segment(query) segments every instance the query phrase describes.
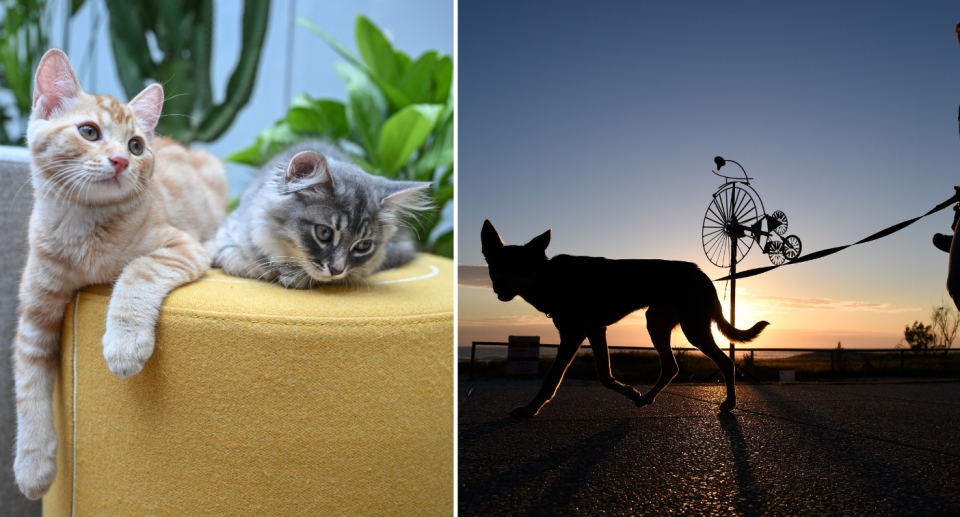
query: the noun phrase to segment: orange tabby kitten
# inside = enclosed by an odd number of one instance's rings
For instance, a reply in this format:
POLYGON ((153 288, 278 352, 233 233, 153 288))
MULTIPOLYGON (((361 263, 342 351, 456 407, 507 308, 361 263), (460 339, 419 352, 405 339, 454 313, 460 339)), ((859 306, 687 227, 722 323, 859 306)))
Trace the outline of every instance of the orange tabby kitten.
POLYGON ((33 500, 45 494, 56 476, 57 435, 53 425, 52 396, 59 360, 60 328, 66 305, 82 287, 93 284, 114 283, 113 293, 109 303, 103 349, 109 370, 122 378, 139 372, 153 352, 155 328, 163 298, 174 288, 200 278, 210 265, 202 242, 212 238, 225 215, 226 181, 221 163, 208 153, 188 150, 167 139, 153 139, 163 102, 161 85, 152 84, 126 105, 111 97, 84 93, 64 52, 53 48, 42 58, 36 74, 33 107, 27 131, 35 200, 29 227, 29 254, 21 282, 19 323, 13 347, 18 419, 15 476, 22 493, 33 500))

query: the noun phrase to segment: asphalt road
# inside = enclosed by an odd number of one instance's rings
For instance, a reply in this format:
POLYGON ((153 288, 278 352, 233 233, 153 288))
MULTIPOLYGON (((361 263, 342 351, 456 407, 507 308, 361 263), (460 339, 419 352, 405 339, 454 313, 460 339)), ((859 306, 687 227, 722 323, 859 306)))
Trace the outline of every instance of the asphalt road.
POLYGON ((797 385, 738 386, 738 407, 732 414, 718 415, 717 408, 724 394, 721 386, 669 386, 654 405, 639 409, 630 401, 602 387, 563 387, 537 417, 526 420, 508 418, 509 410, 528 401, 537 392, 536 384, 522 383, 516 386, 461 385, 458 457, 459 515, 744 515, 960 515, 960 383, 919 384, 797 385))

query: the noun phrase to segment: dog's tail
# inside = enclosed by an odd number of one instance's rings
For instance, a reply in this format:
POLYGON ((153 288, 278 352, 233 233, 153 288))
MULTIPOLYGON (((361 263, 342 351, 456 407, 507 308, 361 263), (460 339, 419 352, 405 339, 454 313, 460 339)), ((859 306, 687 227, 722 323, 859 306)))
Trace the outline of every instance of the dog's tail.
POLYGON ((755 339, 770 323, 766 321, 760 321, 747 330, 741 330, 736 328, 725 319, 719 299, 717 299, 713 316, 713 320, 717 323, 717 327, 723 335, 732 341, 738 343, 746 343, 755 339))

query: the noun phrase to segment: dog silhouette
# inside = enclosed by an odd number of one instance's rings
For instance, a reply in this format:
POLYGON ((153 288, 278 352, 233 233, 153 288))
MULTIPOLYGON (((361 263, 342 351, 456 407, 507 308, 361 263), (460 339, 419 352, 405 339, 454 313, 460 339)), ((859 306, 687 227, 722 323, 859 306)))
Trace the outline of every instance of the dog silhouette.
POLYGON ((531 402, 512 411, 511 417, 533 417, 554 396, 566 370, 586 338, 590 342, 595 359, 598 378, 602 385, 634 400, 638 408, 653 403, 656 397, 680 371, 670 347, 671 331, 679 325, 687 339, 715 363, 726 379, 727 397, 720 406, 720 412, 730 412, 736 405, 735 382, 735 364, 715 343, 711 329, 712 322, 716 322, 721 333, 732 341, 742 343, 755 339, 769 323, 763 320, 747 330, 736 329, 724 318, 717 291, 708 276, 694 263, 662 260, 614 260, 598 257, 558 255, 548 259, 545 253, 551 238, 551 229, 522 246, 505 245, 495 227, 486 219, 481 232, 482 251, 487 263, 494 291, 501 301, 509 301, 519 296, 552 319, 561 339, 556 359, 539 392, 531 402), (630 386, 618 382, 611 374, 606 329, 630 314, 645 307, 648 332, 660 359, 661 371, 658 381, 650 391, 643 395, 630 386))

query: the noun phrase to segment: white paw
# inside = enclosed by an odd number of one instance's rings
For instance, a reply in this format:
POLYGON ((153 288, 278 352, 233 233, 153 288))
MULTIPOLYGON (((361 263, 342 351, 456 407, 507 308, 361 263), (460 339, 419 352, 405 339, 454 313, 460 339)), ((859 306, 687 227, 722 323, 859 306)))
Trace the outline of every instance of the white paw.
POLYGON ((47 493, 57 474, 56 456, 57 442, 56 434, 38 448, 31 448, 27 451, 17 451, 14 467, 15 478, 19 488, 24 495, 30 499, 35 500, 40 498, 47 493))
POLYGON ((153 328, 138 328, 134 326, 122 326, 113 324, 108 320, 106 332, 103 339, 104 356, 110 371, 119 377, 123 378, 137 373, 141 371, 145 363, 149 359, 153 352, 155 344, 155 332, 153 328))

